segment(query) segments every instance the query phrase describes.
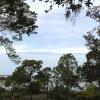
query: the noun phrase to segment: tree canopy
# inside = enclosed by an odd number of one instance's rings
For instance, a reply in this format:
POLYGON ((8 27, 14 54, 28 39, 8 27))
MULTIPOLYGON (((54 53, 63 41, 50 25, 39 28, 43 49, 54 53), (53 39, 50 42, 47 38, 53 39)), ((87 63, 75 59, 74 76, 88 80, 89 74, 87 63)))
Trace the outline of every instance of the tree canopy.
POLYGON ((22 0, 3 0, 1 1, 0 2, 0 31, 2 32, 6 31, 8 34, 8 31, 11 35, 13 39, 17 39, 20 40, 22 39, 22 35, 25 34, 30 35, 32 31, 32 33, 34 33, 36 28, 37 27, 35 22, 36 22, 37 15, 36 13, 29 10, 30 6, 22 0))
POLYGON ((27 34, 28 36, 32 33, 36 33, 35 30, 37 27, 36 25, 37 15, 36 13, 29 10, 30 7, 29 6, 24 0, 1 0, 0 3, 0 46, 1 46, 5 47, 6 51, 7 54, 10 59, 16 63, 19 63, 20 62, 20 58, 19 57, 14 50, 13 45, 12 47, 13 40, 19 40, 22 40, 23 34, 27 34), (10 39, 11 36, 12 38, 13 39, 12 41, 11 38, 10 39))

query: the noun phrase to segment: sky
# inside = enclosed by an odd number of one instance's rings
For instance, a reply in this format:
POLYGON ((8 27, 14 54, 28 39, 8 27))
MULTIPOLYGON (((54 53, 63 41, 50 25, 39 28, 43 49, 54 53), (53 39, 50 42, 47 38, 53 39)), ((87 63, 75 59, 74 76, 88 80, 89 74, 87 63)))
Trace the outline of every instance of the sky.
MULTIPOLYGON (((56 66, 59 59, 63 54, 72 53, 76 58, 79 64, 80 64, 84 63, 86 59, 85 56, 85 55, 88 51, 85 45, 85 40, 83 37, 84 34, 85 36, 87 32, 99 24, 94 21, 94 20, 87 17, 85 15, 84 11, 78 15, 74 25, 72 21, 69 21, 65 18, 64 13, 65 13, 65 9, 61 7, 54 6, 52 11, 50 11, 47 15, 44 11, 44 10, 49 8, 48 4, 44 4, 43 2, 39 3, 38 2, 34 3, 31 2, 31 0, 28 0, 28 4, 30 5, 30 10, 37 12, 37 20, 36 24, 39 26, 37 30, 35 30, 39 33, 35 34, 34 34, 29 37, 25 36, 23 37, 23 41, 17 42, 16 41, 13 45, 16 51, 22 59, 22 60, 26 59, 30 59, 43 60, 43 66, 46 67, 52 67, 56 66)), ((15 64, 11 61, 9 59, 5 53, 4 47, 3 49, 1 46, 0 51, 0 74, 7 74, 5 75, 11 74, 18 65, 15 64)))

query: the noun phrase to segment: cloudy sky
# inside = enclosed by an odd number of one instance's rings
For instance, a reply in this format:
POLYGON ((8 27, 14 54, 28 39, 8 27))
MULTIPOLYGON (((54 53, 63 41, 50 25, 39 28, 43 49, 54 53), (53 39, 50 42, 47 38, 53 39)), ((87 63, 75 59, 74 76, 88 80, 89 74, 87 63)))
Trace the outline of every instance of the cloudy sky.
MULTIPOLYGON (((23 41, 14 43, 14 46, 17 52, 22 58, 23 59, 32 59, 43 60, 44 64, 42 65, 53 67, 51 66, 56 66, 60 56, 67 53, 73 53, 77 59, 80 65, 81 64, 85 61, 85 55, 88 51, 85 45, 85 41, 83 37, 83 35, 85 35, 87 31, 91 30, 91 29, 99 24, 95 22, 95 21, 87 17, 85 17, 85 15, 84 10, 76 19, 76 21, 74 25, 72 21, 70 21, 66 20, 65 15, 64 17, 65 9, 60 7, 54 6, 52 11, 50 11, 47 15, 44 11, 44 10, 49 8, 48 4, 40 3, 34 3, 30 2, 33 0, 28 0, 28 2, 31 7, 30 9, 33 11, 36 11, 38 14, 37 22, 36 22, 39 27, 37 30, 38 34, 32 35, 30 37, 24 36, 23 41)), ((2 48, 0 48, 0 74, 11 74, 17 66, 12 62, 9 59, 5 53, 4 49, 2 48)))

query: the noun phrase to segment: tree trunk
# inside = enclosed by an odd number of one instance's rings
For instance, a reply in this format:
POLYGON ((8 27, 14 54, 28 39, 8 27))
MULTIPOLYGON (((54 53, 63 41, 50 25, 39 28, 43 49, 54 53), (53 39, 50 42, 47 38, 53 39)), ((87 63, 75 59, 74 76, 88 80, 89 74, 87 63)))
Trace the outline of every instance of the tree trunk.
POLYGON ((32 83, 30 81, 30 87, 29 85, 30 89, 29 87, 30 91, 30 100, 32 100, 32 87, 31 89, 32 83))
POLYGON ((11 91, 12 95, 11 96, 11 100, 14 100, 14 95, 13 88, 11 91))
POLYGON ((16 92, 17 100, 19 99, 18 94, 18 89, 19 91, 18 87, 18 83, 16 86, 16 92))
POLYGON ((59 93, 58 84, 58 80, 56 86, 57 87, 57 91, 55 92, 57 92, 57 96, 56 100, 60 99, 59 98, 59 93))
POLYGON ((47 82, 47 100, 48 100, 48 80, 47 82))
POLYGON ((69 84, 67 84, 67 86, 65 90, 65 100, 68 100, 69 96, 69 84))
POLYGON ((30 100, 32 100, 32 92, 31 90, 30 100))

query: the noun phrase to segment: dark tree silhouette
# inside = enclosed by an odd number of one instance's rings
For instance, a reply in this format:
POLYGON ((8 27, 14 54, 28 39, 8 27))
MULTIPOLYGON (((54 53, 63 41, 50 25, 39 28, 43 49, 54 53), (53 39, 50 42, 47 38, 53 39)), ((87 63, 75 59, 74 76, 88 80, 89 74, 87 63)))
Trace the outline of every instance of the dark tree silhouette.
POLYGON ((57 78, 56 81, 56 83, 57 87, 61 86, 65 88, 64 92, 65 94, 66 95, 63 94, 64 97, 65 95, 65 99, 68 99, 70 94, 70 92, 71 92, 73 87, 78 86, 78 82, 77 84, 78 78, 77 71, 78 65, 75 57, 71 54, 66 54, 62 56, 61 56, 58 62, 58 66, 57 66, 55 71, 56 73, 54 74, 57 74, 55 78, 57 78))
POLYGON ((41 84, 41 91, 42 91, 46 92, 47 98, 47 100, 49 99, 49 86, 50 80, 52 73, 52 71, 50 67, 45 67, 44 69, 40 70, 36 76, 35 75, 35 79, 41 84), (45 88, 46 88, 46 89, 45 90, 45 88))
POLYGON ((13 40, 14 40, 22 40, 22 38, 23 34, 27 34, 28 36, 32 33, 36 33, 35 30, 37 28, 36 23, 35 24, 37 18, 37 14, 36 13, 29 10, 29 5, 26 5, 28 4, 23 1, 25 0, 0 0, 0 46, 4 46, 7 52, 6 52, 9 58, 13 61, 17 63, 19 63, 19 59, 20 59, 19 57, 14 50, 13 45, 12 47, 13 40), (10 36, 14 39, 12 40, 10 38, 9 36, 10 36))
POLYGON ((3 46, 5 48, 6 52, 6 53, 11 60, 17 64, 20 63, 20 58, 16 53, 12 45, 13 42, 11 41, 7 38, 0 37, 0 46, 3 46))
POLYGON ((80 14, 81 9, 84 9, 85 6, 88 10, 89 9, 93 6, 95 1, 89 0, 39 0, 41 1, 45 1, 45 3, 49 3, 50 4, 50 8, 47 10, 44 11, 47 13, 51 10, 52 10, 54 5, 58 5, 58 7, 61 6, 65 8, 66 10, 65 14, 66 18, 71 18, 72 19, 76 17, 79 12, 80 14))
POLYGON ((0 2, 0 29, 1 33, 3 31, 7 31, 8 34, 8 31, 11 35, 13 39, 17 39, 20 40, 22 39, 22 35, 24 34, 31 35, 29 34, 34 33, 37 26, 35 24, 37 15, 36 13, 29 10, 29 6, 22 0, 3 0, 1 1, 0 2))
POLYGON ((21 68, 22 66, 25 70, 27 74, 29 81, 28 80, 29 85, 30 95, 30 100, 32 100, 32 93, 33 95, 32 91, 34 91, 32 89, 33 85, 32 87, 32 82, 35 82, 33 81, 34 79, 35 74, 39 71, 42 66, 42 61, 30 60, 24 60, 22 63, 21 68))
POLYGON ((87 34, 89 35, 84 36, 87 42, 88 49, 90 50, 86 55, 87 60, 83 65, 82 71, 83 69, 82 73, 83 71, 83 75, 85 78, 86 82, 90 82, 91 83, 97 81, 98 83, 99 89, 100 87, 100 38, 97 34, 95 35, 94 35, 90 33, 87 34))

